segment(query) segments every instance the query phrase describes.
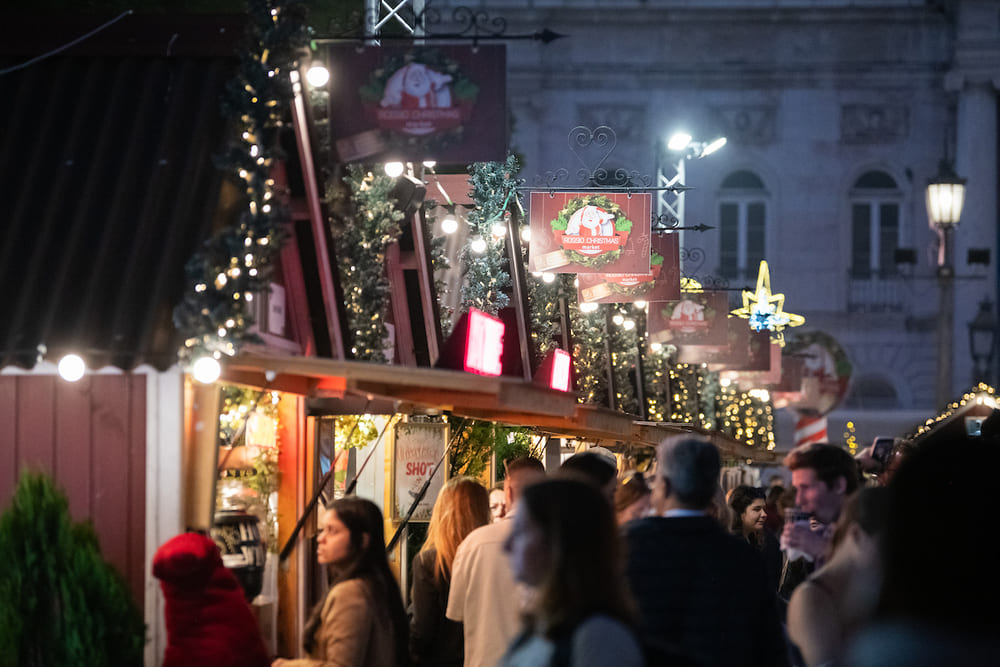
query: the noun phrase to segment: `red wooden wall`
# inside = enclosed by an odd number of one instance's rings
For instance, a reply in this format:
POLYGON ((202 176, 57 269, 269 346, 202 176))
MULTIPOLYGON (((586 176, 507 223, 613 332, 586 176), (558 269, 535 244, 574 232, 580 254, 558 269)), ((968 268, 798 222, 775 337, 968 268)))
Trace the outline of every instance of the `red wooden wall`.
POLYGON ((30 375, 0 376, 0 508, 7 509, 21 469, 50 472, 67 495, 73 520, 91 520, 99 537, 102 554, 126 579, 140 608, 143 603, 145 560, 146 379, 144 375, 88 375, 76 383, 65 382, 56 376, 30 375))

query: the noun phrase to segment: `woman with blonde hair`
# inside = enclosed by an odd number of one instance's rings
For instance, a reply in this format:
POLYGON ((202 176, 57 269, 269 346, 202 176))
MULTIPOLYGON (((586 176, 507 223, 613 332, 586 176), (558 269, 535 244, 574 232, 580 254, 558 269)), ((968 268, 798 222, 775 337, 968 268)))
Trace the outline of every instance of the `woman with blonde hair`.
POLYGON ((435 502, 425 542, 412 563, 413 578, 411 589, 410 632, 410 655, 413 666, 422 666, 461 667, 464 657, 463 625, 445 618, 450 585, 451 569, 459 544, 473 530, 490 522, 489 493, 482 484, 470 477, 454 477, 443 486, 435 502))

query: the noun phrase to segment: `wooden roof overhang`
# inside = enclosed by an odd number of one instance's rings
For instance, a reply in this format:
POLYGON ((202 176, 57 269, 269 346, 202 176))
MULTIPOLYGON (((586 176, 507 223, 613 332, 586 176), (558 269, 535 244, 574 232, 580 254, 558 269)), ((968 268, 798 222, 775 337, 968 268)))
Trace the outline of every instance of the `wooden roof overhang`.
POLYGON ((492 377, 445 369, 388 365, 310 357, 279 356, 253 352, 225 361, 222 380, 295 393, 308 397, 313 408, 331 414, 348 414, 362 412, 449 413, 458 416, 533 428, 548 435, 583 440, 615 441, 654 446, 667 436, 694 431, 684 425, 637 422, 634 416, 602 407, 580 403, 574 394, 558 391, 513 377, 492 377))

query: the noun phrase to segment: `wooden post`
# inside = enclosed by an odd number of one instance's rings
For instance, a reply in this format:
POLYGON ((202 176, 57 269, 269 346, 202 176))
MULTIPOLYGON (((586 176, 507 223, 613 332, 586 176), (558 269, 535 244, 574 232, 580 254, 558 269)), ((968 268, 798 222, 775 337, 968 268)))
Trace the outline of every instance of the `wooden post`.
POLYGON ((510 224, 506 225, 506 242, 512 286, 512 298, 515 308, 517 328, 524 379, 531 382, 535 370, 534 361, 531 347, 530 314, 528 303, 526 277, 521 248, 519 232, 520 226, 520 217, 514 206, 511 211, 510 224))
POLYGON ((218 460, 219 388, 214 384, 202 384, 187 377, 185 384, 186 422, 182 461, 183 522, 186 530, 208 531, 213 524, 218 460))

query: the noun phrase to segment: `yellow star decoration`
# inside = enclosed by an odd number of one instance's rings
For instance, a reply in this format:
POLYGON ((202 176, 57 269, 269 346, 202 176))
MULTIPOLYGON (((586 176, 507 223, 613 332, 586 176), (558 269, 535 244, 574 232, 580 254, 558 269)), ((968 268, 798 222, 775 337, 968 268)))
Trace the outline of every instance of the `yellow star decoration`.
POLYGON ((801 326, 805 320, 802 316, 790 313, 783 312, 785 294, 772 294, 770 284, 769 272, 767 261, 761 260, 755 292, 743 290, 742 294, 743 304, 742 308, 732 311, 732 314, 748 320, 750 327, 755 331, 760 331, 766 329, 772 332, 772 340, 784 346, 783 328, 787 326, 801 326))

